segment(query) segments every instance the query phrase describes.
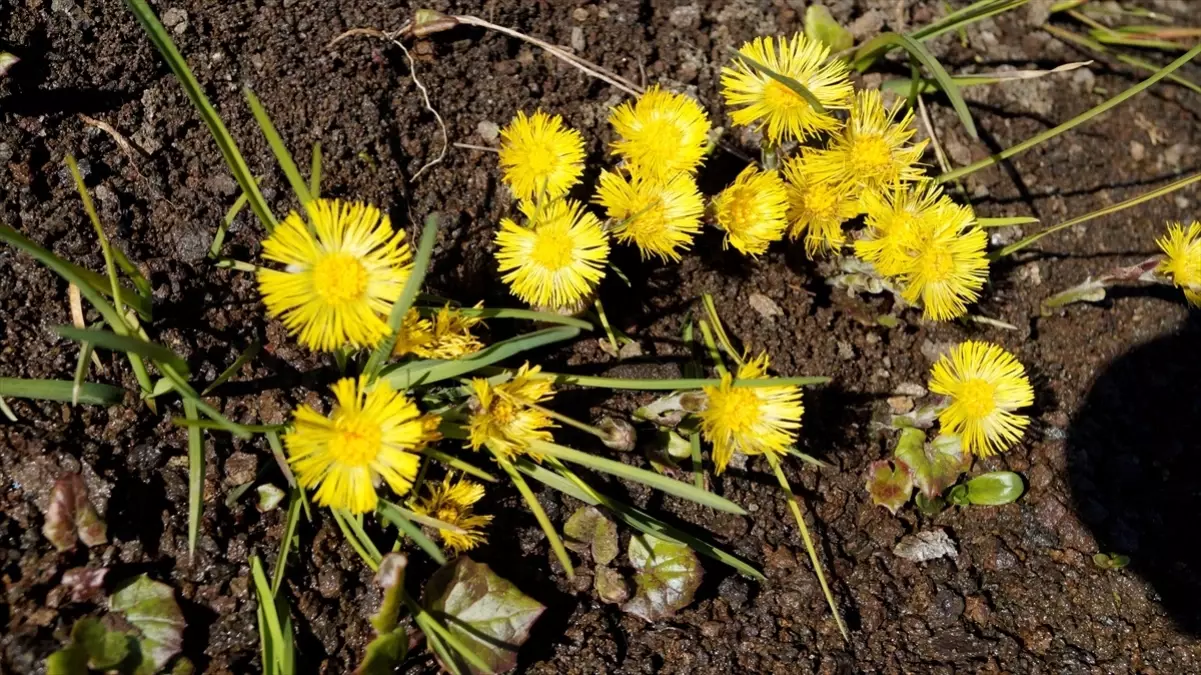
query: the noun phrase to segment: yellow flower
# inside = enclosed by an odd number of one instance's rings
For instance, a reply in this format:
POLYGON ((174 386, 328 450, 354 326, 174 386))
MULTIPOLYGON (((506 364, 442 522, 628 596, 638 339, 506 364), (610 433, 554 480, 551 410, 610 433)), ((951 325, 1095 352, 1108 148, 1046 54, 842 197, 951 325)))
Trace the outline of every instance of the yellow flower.
POLYGON ((924 184, 920 186, 897 185, 887 190, 864 192, 859 202, 865 215, 865 229, 862 237, 853 244, 858 257, 872 264, 878 272, 886 276, 896 276, 906 271, 912 263, 912 250, 917 244, 917 235, 939 221, 945 209, 960 208, 942 194, 941 189, 924 184))
POLYGON ((753 165, 745 168, 731 185, 714 197, 712 203, 716 225, 726 232, 725 245, 731 245, 742 253, 755 256, 766 251, 770 243, 781 239, 787 226, 786 218, 788 203, 785 185, 777 172, 773 170, 759 171, 753 165))
POLYGON ((362 203, 347 203, 336 200, 318 199, 310 205, 312 219, 311 230, 299 214, 292 212, 263 243, 263 258, 286 265, 285 271, 258 268, 258 284, 270 317, 282 317, 285 327, 307 347, 321 351, 333 351, 348 345, 357 348, 373 347, 388 334, 387 316, 393 303, 400 295, 411 268, 411 254, 403 231, 393 231, 388 217, 372 206, 362 203))
POLYGON ((805 167, 815 178, 850 183, 868 191, 887 189, 901 182, 923 180, 926 176, 917 164, 926 145, 926 140, 912 145, 908 143, 915 133, 912 110, 907 110, 899 121, 895 121, 905 101, 899 98, 890 109, 885 110, 880 92, 876 90, 862 90, 856 93, 848 122, 842 130, 832 136, 826 149, 813 151, 805 167))
POLYGON ((508 126, 500 131, 502 141, 499 152, 504 181, 519 200, 528 200, 544 197, 554 199, 566 194, 582 174, 585 155, 583 139, 579 132, 565 126, 560 115, 550 116, 537 109, 529 118, 521 110, 508 126))
POLYGON ((1174 285, 1183 288, 1188 303, 1201 308, 1201 223, 1194 221, 1188 225, 1187 229, 1179 223, 1169 223, 1167 235, 1157 240, 1157 244, 1164 251, 1165 257, 1157 267, 1157 271, 1169 275, 1174 285))
MULTIPOLYGON (((702 434, 713 446, 713 458, 717 473, 723 473, 734 451, 749 455, 765 454, 769 452, 783 455, 794 442, 801 425, 801 419, 804 409, 801 402, 802 394, 798 386, 734 387, 730 373, 724 373, 719 386, 703 388, 708 400, 706 409, 700 413, 702 434)), ((742 380, 764 378, 769 365, 768 355, 763 354, 751 360, 738 368, 737 379, 742 380)))
POLYGON ((502 219, 501 228, 495 237, 498 248, 496 255, 503 280, 509 284, 513 293, 529 304, 557 309, 573 305, 589 297, 603 276, 609 252, 608 237, 595 215, 584 210, 580 203, 570 200, 558 200, 540 207, 524 204, 522 208, 528 219, 528 227, 521 226, 509 219, 502 219))
POLYGON ((382 381, 368 391, 364 379, 343 378, 331 387, 336 403, 328 419, 305 404, 294 410, 294 428, 284 438, 291 466, 300 485, 306 488, 316 488, 315 501, 319 504, 360 514, 374 510, 377 504, 376 484, 382 479, 398 496, 407 493, 417 473, 419 458, 416 453, 426 444, 438 439, 439 416, 421 413, 414 402, 382 381))
POLYGON ((839 251, 847 240, 841 224, 859 214, 859 203, 854 194, 853 186, 846 182, 838 183, 827 180, 814 179, 805 174, 805 157, 795 157, 784 164, 784 173, 788 202, 789 237, 794 239, 805 233, 805 250, 811 258, 822 253, 839 251))
POLYGON ((554 440, 548 428, 554 426, 552 419, 544 412, 531 406, 553 397, 552 380, 535 377, 541 370, 538 366, 531 367, 526 362, 510 381, 494 385, 486 379, 478 378, 472 380, 471 385, 474 395, 469 423, 469 444, 474 449, 485 447, 497 455, 510 460, 519 455, 526 454, 537 460, 541 456, 528 450, 530 443, 536 440, 548 442, 554 440))
MULTIPOLYGON (((777 80, 757 70, 741 59, 735 58, 731 67, 723 67, 721 81, 722 93, 727 105, 740 108, 731 112, 731 119, 735 124, 764 130, 767 138, 776 143, 791 138, 800 141, 817 134, 836 130, 840 124, 833 116, 816 111, 805 98, 777 80)), ((775 73, 792 78, 807 88, 826 109, 846 109, 851 102, 853 90, 845 60, 837 59, 827 61, 829 49, 821 43, 798 33, 790 39, 784 38, 760 37, 742 45, 739 52, 775 73)))
POLYGON ((680 250, 688 248, 693 237, 700 231, 704 207, 704 203, 692 175, 679 173, 665 181, 647 179, 637 172, 628 178, 619 173, 605 172, 600 176, 596 202, 603 206, 614 223, 612 231, 619 242, 626 243, 633 242, 640 250, 643 259, 655 255, 665 260, 680 260, 680 250))
POLYGON ((410 502, 410 508, 415 512, 457 527, 461 532, 438 528, 438 535, 444 544, 456 554, 472 549, 487 540, 483 531, 491 522, 493 517, 489 515, 475 515, 473 506, 484 496, 485 491, 482 485, 466 479, 452 482, 452 476, 448 474, 440 485, 426 483, 428 495, 410 502))
POLYGON ((948 405, 939 413, 939 420, 944 432, 961 435, 964 450, 982 457, 1006 450, 1020 440, 1029 418, 1012 412, 1033 404, 1034 394, 1024 367, 1014 356, 995 344, 968 340, 954 347, 934 364, 929 385, 929 391, 949 397, 948 405))
POLYGON ((620 138, 612 144, 613 153, 621 156, 630 164, 633 172, 648 178, 665 179, 677 173, 694 173, 706 153, 710 123, 706 112, 695 100, 687 96, 662 90, 659 85, 653 85, 635 103, 626 102, 613 109, 609 121, 620 138))
POLYGON ((967 313, 967 305, 977 300, 988 275, 988 262, 985 252, 987 237, 983 230, 973 227, 964 229, 953 223, 933 226, 932 231, 922 234, 912 256, 909 268, 898 277, 903 285, 902 296, 908 302, 922 305, 925 318, 941 321, 949 320, 967 313))
POLYGON ((433 318, 423 318, 415 307, 410 309, 402 323, 393 353, 396 357, 412 354, 420 358, 450 360, 474 353, 483 348, 483 344, 470 330, 481 321, 478 317, 468 316, 456 309, 452 309, 448 302, 433 318))

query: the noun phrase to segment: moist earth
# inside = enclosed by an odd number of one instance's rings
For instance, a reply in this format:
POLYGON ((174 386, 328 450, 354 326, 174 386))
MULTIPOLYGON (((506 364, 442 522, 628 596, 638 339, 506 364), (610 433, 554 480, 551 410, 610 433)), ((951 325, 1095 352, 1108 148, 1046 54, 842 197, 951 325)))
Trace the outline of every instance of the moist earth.
MULTIPOLYGON (((701 293, 710 293, 740 344, 767 351, 780 375, 830 375, 832 384, 807 390, 802 449, 832 466, 788 466, 852 634, 849 644, 839 635, 769 467, 757 459, 710 481, 713 490, 747 507, 747 517, 721 514, 596 476, 597 483, 661 515, 706 531, 761 567, 768 580, 755 584, 710 561, 694 603, 667 621, 650 625, 594 598, 587 566, 569 583, 516 492, 492 489, 480 510, 497 515, 490 543, 472 554, 549 607, 522 652, 518 670, 533 673, 1199 673, 1197 517, 1198 322, 1175 289, 1122 288, 1104 302, 1039 315, 1042 300, 1088 277, 1150 257, 1165 221, 1191 219, 1201 194, 1193 187, 1049 237, 1017 259, 997 263, 977 313, 1001 323, 926 323, 910 310, 894 328, 874 321, 891 307, 883 298, 853 298, 828 286, 799 247, 777 246, 756 260, 740 257, 710 229, 677 266, 659 264, 619 246, 613 255, 631 286, 610 275, 601 288, 615 326, 639 340, 643 356, 618 362, 591 336, 535 356, 550 369, 613 375, 673 376, 687 357, 678 338, 701 293), (871 503, 864 489, 866 467, 891 451, 880 424, 898 392, 914 392, 945 347, 970 337, 1000 342, 1029 367, 1038 395, 1026 440, 1006 454, 977 461, 972 471, 1011 470, 1023 474, 1029 490, 1016 504, 922 515, 909 506, 896 517, 871 503), (915 564, 892 553, 903 536, 943 529, 956 544, 958 556, 915 564), (1096 552, 1127 553, 1132 565, 1114 572, 1093 565, 1096 552)), ((490 152, 444 144, 438 120, 423 104, 422 81, 452 143, 494 147, 497 126, 538 105, 583 132, 590 155, 582 199, 609 158, 607 112, 623 95, 520 41, 469 26, 408 43, 413 63, 388 40, 361 35, 328 44, 350 28, 398 29, 421 6, 477 16, 571 48, 636 82, 658 82, 696 94, 719 124, 727 124, 716 87, 729 49, 754 36, 800 30, 805 1, 492 2, 176 1, 155 7, 237 140, 277 212, 296 207, 242 96, 243 84, 257 92, 288 146, 301 158, 320 140, 324 154, 323 194, 381 203, 411 233, 431 210, 445 213, 428 287, 467 303, 516 306, 497 280, 490 241, 498 220, 515 211, 490 152)), ((63 160, 76 156, 110 238, 142 266, 155 291, 154 336, 186 358, 200 381, 211 381, 254 339, 264 352, 218 393, 223 413, 242 422, 282 423, 297 402, 316 402, 334 372, 263 317, 251 275, 214 267, 205 257, 214 232, 239 192, 212 139, 164 63, 119 0, 8 0, 0 5, 0 46, 23 59, 0 83, 0 219, 63 257, 100 272, 104 262, 63 160)), ((0 672, 35 673, 91 603, 69 603, 58 583, 64 570, 84 564, 110 566, 110 581, 146 572, 175 586, 188 622, 183 651, 205 673, 261 671, 247 556, 275 559, 284 513, 258 514, 250 495, 230 500, 231 491, 249 478, 282 484, 266 443, 206 433, 205 512, 197 554, 188 555, 186 433, 170 423, 174 403, 155 415, 132 399, 105 408, 9 400, 19 422, 0 422, 0 672), (110 545, 59 555, 39 532, 50 485, 63 471, 81 471, 109 526, 110 545)), ((962 195, 984 216, 1034 215, 1047 226, 1165 184, 1201 165, 1201 96, 1165 83, 1082 127, 962 181, 962 195)), ((327 517, 300 524, 301 555, 293 555, 285 585, 295 611, 303 672, 341 673, 353 670, 371 633, 367 618, 378 599, 367 570, 327 517)), ((967 90, 981 139, 971 140, 941 97, 927 97, 931 124, 954 165, 964 165, 1062 122, 1137 82, 1143 75, 1112 62, 1056 76, 967 90)), ((51 330, 71 321, 65 282, 20 253, 0 247, 0 376, 71 379, 79 348, 51 330)), ((930 44, 951 73, 1044 68, 1093 58, 1037 29, 1050 2, 1036 2, 930 44)), ((944 14, 942 1, 830 0, 829 10, 860 37, 911 29, 944 14)), ((564 391, 555 405, 582 418, 629 413, 651 395, 564 391)), ((249 212, 234 219, 225 254, 255 261, 261 232, 249 212)), ((704 168, 701 187, 711 194, 737 173, 744 161, 722 151, 704 168)), ((123 361, 105 353, 91 378, 137 389, 123 361)), ((544 489, 539 500, 560 525, 579 504, 544 489)), ((433 672, 437 666, 422 652, 405 662, 404 672, 433 672)), ((1149 4, 1187 21, 1191 2, 1149 4)), ((729 143, 751 152, 754 138, 733 131, 729 143)), ((1014 241, 1021 231, 993 230, 994 243, 1014 241)), ((493 321, 493 340, 518 329, 493 321)), ((415 555, 413 578, 433 571, 415 555)), ((909 70, 899 61, 882 69, 903 77, 909 70)), ((563 440, 605 453, 566 433, 563 440)))

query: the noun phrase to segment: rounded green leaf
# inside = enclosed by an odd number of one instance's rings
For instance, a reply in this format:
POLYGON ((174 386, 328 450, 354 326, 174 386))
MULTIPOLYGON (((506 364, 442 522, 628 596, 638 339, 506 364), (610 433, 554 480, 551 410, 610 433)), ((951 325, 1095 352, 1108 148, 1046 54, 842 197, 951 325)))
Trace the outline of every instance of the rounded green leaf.
POLYGON ((1004 471, 983 474, 972 479, 965 484, 966 498, 969 503, 975 505, 1002 505, 1014 502, 1023 494, 1025 487, 1021 476, 1013 472, 1004 471))
POLYGON ((631 537, 628 552, 629 561, 636 571, 634 580, 637 588, 634 598, 625 604, 622 609, 649 622, 653 622, 673 616, 675 612, 691 603, 694 594, 702 580, 702 570, 696 555, 688 546, 647 535, 631 537))

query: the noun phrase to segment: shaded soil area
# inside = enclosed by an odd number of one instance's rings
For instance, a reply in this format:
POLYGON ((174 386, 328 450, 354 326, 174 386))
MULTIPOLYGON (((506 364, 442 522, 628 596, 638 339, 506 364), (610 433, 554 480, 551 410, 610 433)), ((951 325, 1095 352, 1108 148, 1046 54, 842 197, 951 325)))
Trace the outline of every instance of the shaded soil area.
MULTIPOLYGON (((696 601, 670 621, 650 626, 594 599, 585 567, 575 584, 563 576, 534 520, 510 490, 493 490, 481 510, 499 515, 491 542, 473 555, 549 606, 522 654, 521 669, 533 673, 1180 673, 1201 671, 1197 521, 1198 325, 1176 292, 1160 288, 1116 291, 1102 306, 1080 305, 1040 318, 1040 301, 1088 276, 1148 257, 1165 220, 1189 220, 1201 196, 1195 187, 1045 239, 1037 252, 997 265, 978 313, 1012 325, 924 324, 910 311, 894 329, 875 324, 885 300, 850 298, 826 285, 799 248, 776 247, 756 261, 740 258, 710 229, 678 266, 639 261, 636 252, 618 248, 613 260, 631 276, 632 290, 610 277, 601 288, 615 325, 638 339, 646 356, 618 364, 590 337, 538 357, 550 368, 617 375, 678 373, 680 326, 702 292, 713 294, 733 335, 770 355, 779 374, 831 375, 834 384, 808 391, 803 447, 833 467, 790 466, 853 637, 848 645, 838 634, 769 468, 757 460, 712 481, 712 488, 749 509, 749 517, 719 514, 630 486, 605 486, 652 510, 702 528, 762 568, 768 581, 754 584, 710 562, 696 601), (1030 368, 1039 395, 1025 442, 972 468, 1022 472, 1029 493, 1010 506, 892 516, 869 501, 863 487, 866 467, 890 451, 879 426, 895 393, 924 383, 932 359, 947 345, 971 336, 1003 343, 1030 368), (914 564, 891 552, 902 536, 938 527, 957 543, 958 557, 914 564), (1097 551, 1127 553, 1134 563, 1123 571, 1101 571, 1090 560, 1097 551)), ((154 337, 186 357, 198 380, 211 381, 254 339, 265 351, 213 400, 235 421, 282 423, 295 403, 315 400, 333 372, 262 317, 252 277, 206 262, 208 243, 238 191, 208 133, 164 64, 119 0, 8 0, 0 4, 0 46, 23 60, 0 84, 0 219, 66 258, 99 272, 104 262, 63 162, 77 156, 110 237, 142 266, 155 292, 154 337), (131 141, 127 149, 87 120, 102 120, 131 141)), ((0 422, 0 672, 34 673, 89 604, 70 604, 57 584, 64 569, 85 564, 111 566, 110 581, 145 572, 176 587, 188 619, 184 651, 205 673, 260 671, 248 555, 275 559, 284 514, 258 514, 249 496, 228 502, 231 489, 251 478, 281 484, 266 443, 208 433, 205 514, 198 554, 187 554, 187 438, 166 413, 154 415, 131 400, 110 409, 10 401, 19 423, 0 422), (81 471, 109 524, 111 545, 58 555, 39 532, 50 484, 63 471, 81 471)), ((380 203, 409 228, 434 209, 450 216, 436 248, 430 288, 461 301, 516 306, 497 281, 490 240, 498 219, 514 211, 490 153, 451 146, 440 164, 411 179, 443 146, 436 119, 425 109, 403 52, 383 40, 357 36, 328 48, 331 39, 352 27, 398 28, 418 6, 400 2, 293 0, 217 2, 177 0, 156 7, 240 145, 278 214, 295 206, 240 92, 252 86, 298 157, 319 140, 325 152, 323 193, 380 203)), ((756 35, 799 30, 805 2, 652 0, 600 3, 503 0, 428 5, 481 17, 565 45, 635 81, 658 82, 694 93, 725 124, 716 82, 729 48, 756 35)), ((1084 127, 964 181, 967 194, 981 216, 1035 215, 1048 225, 1159 186, 1201 165, 1201 96, 1162 85, 1084 127)), ((622 94, 513 39, 480 29, 461 28, 410 45, 417 71, 453 142, 493 146, 495 127, 535 105, 562 115, 587 138, 592 181, 607 161, 607 112, 622 94)), ((305 672, 342 673, 354 667, 371 632, 365 617, 377 599, 369 574, 329 518, 301 525, 302 548, 287 576, 305 672)), ((969 139, 943 99, 929 99, 932 122, 954 163, 965 164, 1068 119, 1139 80, 1139 73, 1097 62, 1071 74, 969 91, 981 139, 969 139)), ((27 257, 0 247, 0 376, 71 379, 79 349, 50 330, 70 321, 66 284, 27 257)), ((1090 58, 1036 29, 1044 3, 934 41, 934 50, 952 72, 1039 68, 1090 58)), ((831 0, 831 11, 862 35, 913 28, 942 14, 941 1, 831 0)), ((564 392, 559 405, 582 416, 631 411, 651 396, 564 392)), ((255 261, 260 231, 248 212, 235 219, 226 254, 255 261)), ((137 389, 127 365, 106 353, 92 378, 137 389)), ((701 178, 710 193, 738 172, 740 160, 719 154, 701 178)), ((578 505, 544 490, 540 500, 559 524, 578 505)), ((1189 2, 1151 3, 1187 19, 1189 2)), ((430 672, 433 663, 420 656, 406 664, 410 672, 430 672)), ((1013 229, 994 232, 996 243, 1017 238, 1013 229)), ((750 137, 732 133, 731 142, 753 148, 750 137)), ((497 322, 494 338, 515 329, 497 322)))

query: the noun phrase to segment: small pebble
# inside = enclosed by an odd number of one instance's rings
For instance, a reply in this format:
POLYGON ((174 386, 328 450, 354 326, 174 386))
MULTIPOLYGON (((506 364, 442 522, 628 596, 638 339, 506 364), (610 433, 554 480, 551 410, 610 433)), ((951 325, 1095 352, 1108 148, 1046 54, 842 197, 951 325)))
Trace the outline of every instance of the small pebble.
POLYGON ((1142 161, 1145 157, 1146 152, 1144 145, 1136 141, 1130 141, 1130 155, 1132 160, 1136 162, 1142 161))
POLYGON ((898 385, 894 390, 896 394, 912 397, 920 397, 927 394, 927 390, 920 384, 910 382, 906 382, 898 385))
POLYGON ((500 128, 496 123, 486 120, 477 123, 477 134, 486 142, 490 143, 495 141, 499 138, 500 128))
POLYGON ((904 414, 914 410, 914 403, 913 399, 907 396, 895 396, 887 399, 887 402, 892 412, 896 414, 904 414))
POLYGON ((753 309, 765 318, 770 318, 783 315, 783 311, 775 301, 764 294, 754 293, 749 296, 748 302, 753 309))
POLYGON ((225 484, 230 485, 240 485, 251 482, 255 479, 257 471, 257 456, 247 453, 235 452, 226 459, 224 467, 225 471, 225 484))
POLYGON ((578 26, 572 28, 571 35, 571 48, 577 52, 581 52, 585 49, 586 45, 583 29, 578 26))

